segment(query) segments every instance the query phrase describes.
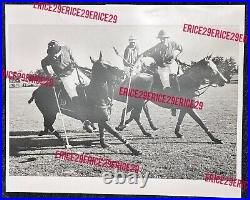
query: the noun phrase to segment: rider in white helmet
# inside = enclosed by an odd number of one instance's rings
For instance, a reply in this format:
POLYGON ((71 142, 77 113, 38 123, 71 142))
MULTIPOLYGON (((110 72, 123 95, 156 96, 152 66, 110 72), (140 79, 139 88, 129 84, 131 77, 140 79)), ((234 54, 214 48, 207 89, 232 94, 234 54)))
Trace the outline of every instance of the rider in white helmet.
POLYGON ((134 35, 130 35, 129 40, 129 44, 126 48, 124 52, 124 58, 123 63, 126 68, 129 68, 129 70, 132 70, 138 58, 139 52, 138 46, 136 44, 136 39, 134 35))
MULTIPOLYGON (((170 41, 164 30, 160 30, 157 37, 160 41, 160 43, 159 43, 150 49, 143 53, 143 56, 148 57, 153 57, 156 63, 159 67, 158 66, 158 71, 163 87, 163 89, 170 87, 174 88, 178 91, 180 90, 177 78, 178 73, 179 75, 183 73, 176 62, 176 60, 178 56, 182 51, 182 46, 173 41, 170 41)), ((176 117, 176 109, 172 109, 172 115, 176 117)))

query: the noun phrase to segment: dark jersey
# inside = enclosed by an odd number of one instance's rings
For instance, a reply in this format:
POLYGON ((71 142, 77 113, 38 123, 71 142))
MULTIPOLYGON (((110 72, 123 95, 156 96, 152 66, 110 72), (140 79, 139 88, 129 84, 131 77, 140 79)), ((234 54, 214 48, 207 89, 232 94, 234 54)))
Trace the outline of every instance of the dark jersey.
POLYGON ((162 66, 163 64, 164 63, 171 62, 171 60, 173 57, 173 52, 176 50, 180 50, 178 51, 182 52, 182 46, 177 44, 177 43, 173 41, 169 41, 169 42, 165 44, 161 43, 159 43, 145 52, 144 51, 143 56, 150 57, 154 58, 154 59, 157 64, 157 65, 162 66))
POLYGON ((69 48, 65 46, 62 46, 61 49, 60 55, 54 57, 48 56, 45 57, 41 62, 42 67, 46 72, 47 70, 47 66, 51 66, 56 75, 60 76, 64 76, 69 75, 71 74, 73 70, 73 66, 74 60, 72 56, 72 54, 69 48))

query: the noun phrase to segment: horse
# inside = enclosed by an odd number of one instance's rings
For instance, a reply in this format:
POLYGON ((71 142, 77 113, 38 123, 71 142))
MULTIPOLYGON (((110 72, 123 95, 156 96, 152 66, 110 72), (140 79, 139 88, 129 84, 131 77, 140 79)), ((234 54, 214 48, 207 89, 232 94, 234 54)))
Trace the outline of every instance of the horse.
MULTIPOLYGON (((91 81, 89 85, 78 89, 79 90, 78 94, 81 93, 86 95, 85 103, 82 104, 83 109, 85 109, 84 115, 86 119, 91 119, 92 122, 98 123, 99 130, 100 136, 100 143, 103 148, 110 148, 111 146, 105 142, 104 135, 104 130, 110 133, 119 140, 131 151, 133 155, 141 155, 141 152, 132 147, 126 139, 119 134, 116 130, 112 128, 108 121, 109 121, 110 109, 108 94, 108 88, 112 88, 112 83, 116 80, 116 76, 120 76, 120 71, 118 68, 104 63, 102 59, 102 53, 100 52, 99 59, 93 62, 92 72, 91 77, 91 81)), ((33 92, 31 99, 27 102, 31 103, 34 99, 37 106, 43 115, 44 119, 44 123, 45 131, 50 131, 57 137, 61 139, 60 135, 52 126, 56 118, 57 113, 59 112, 53 88, 41 86, 33 92)), ((67 109, 61 109, 62 113, 76 119, 80 118, 73 112, 67 109)), ((57 85, 56 90, 57 95, 61 91, 57 85)), ((93 61, 92 57, 90 61, 93 61)), ((67 101, 71 101, 68 98, 67 101)))
MULTIPOLYGON (((149 91, 164 94, 170 94, 177 97, 185 97, 192 100, 197 96, 196 92, 199 91, 201 86, 208 80, 210 84, 206 87, 215 84, 221 87, 224 86, 227 81, 227 79, 221 74, 212 60, 212 55, 210 55, 193 64, 187 72, 183 74, 178 77, 178 81, 180 86, 180 92, 176 92, 176 91, 170 88, 164 91, 163 90, 159 75, 155 69, 158 68, 153 64, 147 71, 143 73, 138 73, 131 77, 132 79, 131 84, 131 88, 145 91, 149 91)), ((150 117, 148 109, 144 109, 147 102, 147 100, 140 100, 133 98, 128 97, 128 106, 127 113, 131 112, 130 118, 126 120, 124 119, 126 110, 125 107, 122 112, 121 121, 119 125, 116 129, 120 131, 127 127, 127 126, 131 121, 135 120, 144 135, 151 137, 153 136, 146 131, 140 121, 140 115, 143 107, 147 117, 151 118, 150 117)), ((222 142, 221 140, 216 138, 206 126, 198 115, 193 108, 182 107, 153 101, 151 102, 161 107, 169 109, 173 108, 180 109, 180 111, 175 129, 175 134, 179 139, 184 137, 179 131, 184 118, 186 114, 189 114, 201 127, 209 137, 214 143, 221 144, 222 142)), ((125 96, 119 97, 119 87, 127 85, 128 80, 125 81, 120 83, 120 84, 115 90, 114 99, 125 102, 124 97, 125 96)))

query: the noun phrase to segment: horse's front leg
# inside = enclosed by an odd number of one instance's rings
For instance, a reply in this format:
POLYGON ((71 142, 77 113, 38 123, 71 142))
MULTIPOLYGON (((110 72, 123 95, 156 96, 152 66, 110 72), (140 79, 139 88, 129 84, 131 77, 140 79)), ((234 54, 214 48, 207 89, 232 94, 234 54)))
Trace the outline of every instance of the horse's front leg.
POLYGON ((105 127, 102 123, 98 123, 99 130, 100 136, 100 143, 102 147, 102 148, 106 148, 110 147, 110 145, 106 143, 105 144, 104 133, 104 127, 105 127))
POLYGON ((152 138, 153 136, 149 133, 147 132, 143 126, 143 125, 140 120, 140 116, 142 109, 142 107, 138 108, 136 108, 131 112, 131 116, 136 122, 140 129, 144 135, 152 138))
POLYGON ((158 130, 157 126, 156 128, 155 125, 153 123, 153 122, 150 116, 149 111, 147 104, 144 104, 143 109, 148 120, 150 126, 152 130, 158 130))
POLYGON ((186 110, 181 109, 179 114, 178 119, 175 130, 175 135, 176 133, 177 138, 183 138, 184 136, 183 135, 179 133, 180 127, 182 123, 186 113, 186 110))
POLYGON ((133 107, 132 106, 128 106, 127 111, 128 112, 126 112, 126 108, 123 109, 120 123, 117 127, 115 127, 116 130, 121 131, 125 129, 126 128, 128 123, 130 123, 133 119, 133 117, 132 119, 130 115, 130 117, 127 121, 126 119, 126 123, 125 120, 125 111, 126 113, 126 115, 131 111, 133 107), (124 125, 124 121, 125 123, 124 125))
POLYGON ((40 131, 38 135, 39 136, 43 136, 43 135, 48 133, 50 132, 54 135, 61 141, 63 141, 62 137, 61 136, 53 127, 54 121, 55 123, 57 113, 52 113, 54 114, 43 114, 44 120, 44 131, 40 131))
POLYGON ((125 144, 126 147, 135 155, 141 155, 141 152, 132 147, 126 139, 125 139, 115 130, 106 122, 103 122, 102 124, 105 129, 110 133, 124 144, 125 144))
POLYGON ((200 125, 207 134, 211 140, 217 144, 222 144, 222 141, 219 139, 215 138, 205 125, 200 118, 196 112, 192 109, 191 109, 187 111, 190 116, 200 125))
POLYGON ((115 130, 122 131, 125 127, 124 126, 125 116, 126 108, 123 108, 121 118, 121 120, 118 126, 114 128, 117 129, 115 130))

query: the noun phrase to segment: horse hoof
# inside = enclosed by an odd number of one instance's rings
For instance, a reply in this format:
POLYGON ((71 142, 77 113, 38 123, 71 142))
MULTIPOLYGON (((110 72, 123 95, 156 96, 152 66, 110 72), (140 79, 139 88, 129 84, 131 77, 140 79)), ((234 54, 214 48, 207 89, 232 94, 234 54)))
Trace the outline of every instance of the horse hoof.
POLYGON ((159 128, 152 126, 152 128, 151 126, 152 130, 156 131, 156 130, 160 129, 159 128))
POLYGON ((143 154, 139 151, 135 149, 132 151, 132 152, 133 155, 138 156, 143 154))
POLYGON ((57 139, 61 140, 59 141, 63 141, 63 140, 60 134, 56 131, 52 133, 53 135, 57 137, 57 139))
POLYGON ((148 137, 153 138, 153 137, 150 133, 144 132, 143 134, 148 137))
POLYGON ((116 129, 114 130, 121 131, 119 127, 120 126, 114 128, 116 129))
POLYGON ((46 132, 44 131, 40 131, 38 134, 38 136, 42 136, 46 134, 46 132))
POLYGON ((223 141, 219 139, 214 138, 212 141, 216 144, 223 144, 223 141))
POLYGON ((183 139, 184 137, 184 136, 180 134, 176 134, 177 138, 183 139))
POLYGON ((114 128, 118 131, 121 131, 127 127, 126 125, 120 125, 114 128))
POLYGON ((111 146, 109 144, 103 143, 102 142, 101 147, 105 149, 106 148, 111 148, 111 146))

